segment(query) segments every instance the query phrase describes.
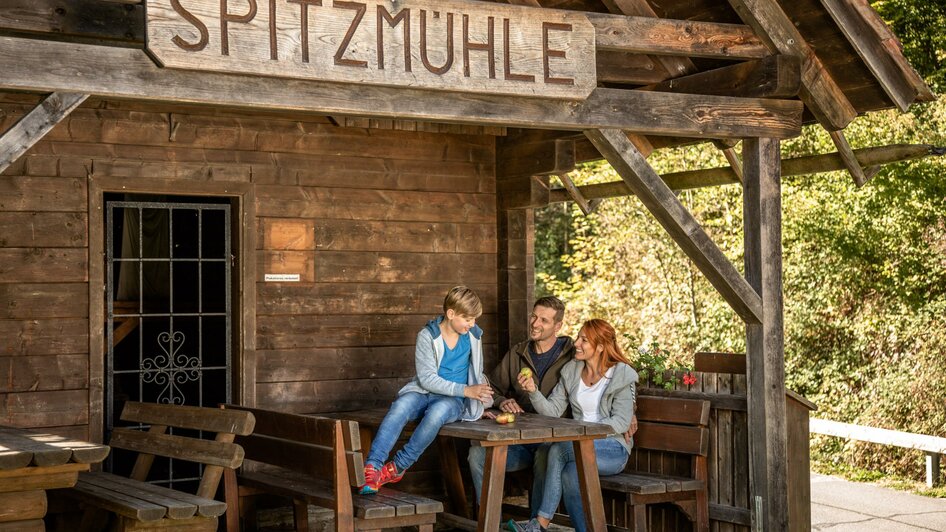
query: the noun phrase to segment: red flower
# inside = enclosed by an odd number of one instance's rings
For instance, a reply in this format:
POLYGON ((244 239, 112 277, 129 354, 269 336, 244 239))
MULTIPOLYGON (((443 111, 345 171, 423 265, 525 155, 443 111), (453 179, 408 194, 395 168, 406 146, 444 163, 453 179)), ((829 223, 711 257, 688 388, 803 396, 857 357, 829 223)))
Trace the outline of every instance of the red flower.
POLYGON ((695 376, 692 373, 688 372, 683 375, 682 379, 684 384, 688 386, 690 386, 696 384, 697 380, 695 376))

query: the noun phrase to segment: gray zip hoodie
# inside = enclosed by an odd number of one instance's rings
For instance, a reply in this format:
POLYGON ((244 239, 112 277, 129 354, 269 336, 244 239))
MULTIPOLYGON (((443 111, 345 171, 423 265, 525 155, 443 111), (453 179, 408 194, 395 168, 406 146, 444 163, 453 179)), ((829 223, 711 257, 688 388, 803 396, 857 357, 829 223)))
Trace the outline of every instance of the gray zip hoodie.
MULTIPOLYGON (((618 363, 614 368, 614 372, 604 391, 599 404, 598 413, 601 417, 600 423, 609 424, 615 432, 607 437, 617 439, 630 453, 632 444, 624 440, 624 433, 628 430, 634 412, 636 397, 636 384, 639 379, 637 372, 628 364, 618 363)), ((529 394, 532 403, 538 413, 558 418, 570 404, 574 419, 583 420, 581 408, 577 401, 578 387, 584 365, 583 361, 573 359, 562 368, 559 382, 547 399, 538 390, 529 394)))
MULTIPOLYGON (((464 397, 464 390, 466 385, 449 381, 437 375, 444 356, 444 344, 441 338, 440 324, 445 318, 441 316, 428 322, 424 328, 417 334, 415 353, 415 366, 416 376, 398 392, 398 396, 411 392, 427 394, 434 393, 446 396, 464 397)), ((482 329, 475 325, 469 331, 471 351, 471 361, 468 376, 467 385, 488 383, 483 371, 482 329)), ((460 420, 465 421, 472 421, 481 418, 486 407, 479 400, 464 398, 464 405, 460 420)))

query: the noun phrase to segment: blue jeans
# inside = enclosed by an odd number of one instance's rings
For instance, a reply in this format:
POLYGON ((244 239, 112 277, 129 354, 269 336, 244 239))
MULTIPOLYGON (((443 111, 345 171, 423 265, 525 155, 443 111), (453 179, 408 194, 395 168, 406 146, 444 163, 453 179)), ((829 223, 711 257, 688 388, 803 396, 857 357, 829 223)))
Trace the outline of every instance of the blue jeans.
POLYGON ((462 412, 463 398, 413 392, 409 392, 398 397, 391 406, 375 435, 367 461, 379 469, 383 466, 406 424, 411 421, 421 420, 404 447, 395 454, 393 461, 400 471, 405 470, 415 463, 422 453, 433 441, 444 424, 458 420, 462 412))
MULTIPOLYGON (((543 479, 544 484, 542 501, 539 505, 537 515, 551 520, 562 499, 576 532, 585 532, 587 529, 575 459, 573 443, 569 441, 545 444, 537 454, 535 468, 536 472, 544 470, 543 479)), ((615 438, 594 439, 598 475, 612 475, 622 472, 628 459, 628 451, 615 438)))
MULTIPOLYGON (((505 471, 518 471, 533 467, 536 453, 543 444, 526 444, 508 446, 505 471)), ((485 465, 486 449, 481 446, 471 446, 468 455, 468 459, 477 502, 481 500, 482 485, 485 465)), ((536 509, 541 499, 541 493, 542 485, 534 482, 530 494, 530 508, 536 509)), ((534 479, 539 478, 534 472, 534 479)))

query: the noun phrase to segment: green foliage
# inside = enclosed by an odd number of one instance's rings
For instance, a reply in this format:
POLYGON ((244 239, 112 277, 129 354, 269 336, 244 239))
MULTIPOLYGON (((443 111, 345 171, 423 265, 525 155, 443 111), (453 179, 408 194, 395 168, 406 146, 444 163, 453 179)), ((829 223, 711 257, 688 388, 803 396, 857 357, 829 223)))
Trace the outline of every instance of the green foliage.
POLYGON ((666 350, 661 348, 657 341, 652 341, 648 345, 642 346, 637 350, 637 355, 631 359, 631 364, 637 371, 642 382, 648 382, 671 391, 679 381, 678 373, 692 369, 681 361, 679 357, 675 357, 666 350))
MULTIPOLYGON (((887 166, 865 187, 857 189, 847 172, 783 178, 783 258, 786 376, 789 387, 809 397, 819 406, 818 416, 858 424, 946 437, 946 379, 941 377, 946 338, 946 163, 938 158, 887 166)), ((745 352, 744 325, 634 196, 606 200, 593 215, 585 217, 573 208, 558 208, 558 223, 569 226, 567 251, 555 258, 558 270, 537 259, 537 276, 547 289, 568 301, 568 324, 592 317, 608 318, 620 332, 648 343, 659 338, 662 348, 679 355, 702 350, 745 352)), ((855 148, 902 142, 946 145, 946 103, 936 102, 904 115, 886 111, 857 119, 845 132, 855 148)), ((685 191, 678 196, 737 267, 743 262, 741 189, 737 185, 685 191)), ((825 462, 922 480, 922 460, 913 452, 895 448, 818 439, 813 450, 825 462)), ((719 151, 707 144, 675 149, 650 160, 659 173, 725 165, 719 151)), ((782 144, 783 157, 834 151, 830 138, 820 128, 809 128, 800 137, 782 144)), ((571 176, 578 184, 619 179, 607 164, 585 166, 571 176)))
POLYGON ((946 89, 946 32, 942 31, 946 23, 946 3, 942 0, 880 0, 870 2, 903 43, 904 54, 910 62, 935 90, 940 91, 946 89))

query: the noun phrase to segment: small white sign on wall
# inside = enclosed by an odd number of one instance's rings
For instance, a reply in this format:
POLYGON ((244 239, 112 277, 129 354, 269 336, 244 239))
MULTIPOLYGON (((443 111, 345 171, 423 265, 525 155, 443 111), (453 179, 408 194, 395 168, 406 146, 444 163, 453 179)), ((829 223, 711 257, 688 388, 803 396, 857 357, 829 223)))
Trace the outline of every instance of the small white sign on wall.
POLYGON ((300 282, 300 274, 274 274, 270 273, 264 275, 264 280, 267 282, 300 282))

